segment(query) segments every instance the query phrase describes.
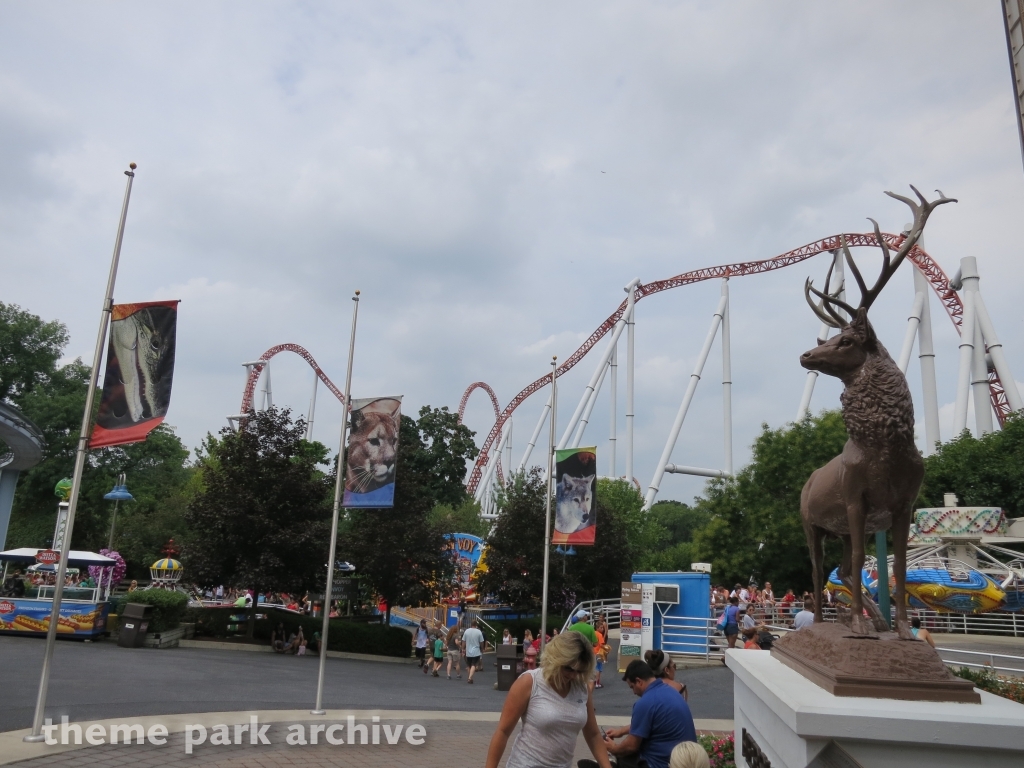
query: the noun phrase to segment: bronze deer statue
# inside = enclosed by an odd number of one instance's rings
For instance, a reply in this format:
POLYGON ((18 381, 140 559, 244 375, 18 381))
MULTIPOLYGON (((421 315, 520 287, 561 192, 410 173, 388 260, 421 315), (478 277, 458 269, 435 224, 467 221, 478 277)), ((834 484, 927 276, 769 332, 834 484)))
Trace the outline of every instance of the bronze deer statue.
POLYGON ((905 589, 907 545, 912 512, 924 475, 923 461, 914 439, 914 409, 906 379, 875 334, 867 315, 869 308, 921 236, 929 215, 938 205, 956 201, 939 192, 940 198, 930 203, 912 186, 919 203, 891 192, 885 194, 910 206, 914 221, 893 258, 876 222, 870 218, 883 258, 881 274, 869 290, 851 255, 844 237, 840 239, 845 258, 862 294, 857 309, 838 298, 842 286, 830 295, 829 288, 835 261, 828 271, 824 291, 816 290, 809 278, 805 284, 805 297, 818 318, 841 332, 800 356, 802 367, 839 378, 846 386, 840 400, 848 437, 842 453, 812 473, 801 493, 801 515, 811 556, 815 597, 815 622, 822 622, 823 568, 823 543, 826 536, 834 536, 844 543, 840 577, 851 593, 851 630, 856 634, 872 634, 872 622, 877 630, 888 629, 875 602, 866 600, 873 622, 863 616, 862 579, 866 535, 892 528, 895 584, 896 629, 901 639, 913 639, 907 619, 905 589), (810 294, 821 299, 816 305, 810 294))

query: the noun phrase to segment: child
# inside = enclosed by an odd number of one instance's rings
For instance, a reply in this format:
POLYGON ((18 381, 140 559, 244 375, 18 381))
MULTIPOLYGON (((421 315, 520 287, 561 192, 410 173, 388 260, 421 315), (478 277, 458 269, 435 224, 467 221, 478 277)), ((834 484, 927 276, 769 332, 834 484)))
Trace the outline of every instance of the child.
POLYGON ((433 656, 432 660, 433 666, 432 675, 439 678, 439 672, 444 660, 444 649, 445 643, 440 633, 438 633, 433 643, 433 656))

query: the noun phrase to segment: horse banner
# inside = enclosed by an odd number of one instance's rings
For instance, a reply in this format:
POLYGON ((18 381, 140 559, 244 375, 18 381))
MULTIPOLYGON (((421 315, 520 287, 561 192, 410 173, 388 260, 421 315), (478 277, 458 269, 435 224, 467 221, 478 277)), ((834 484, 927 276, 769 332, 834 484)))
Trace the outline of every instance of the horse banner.
POLYGON ((152 430, 162 423, 169 407, 175 359, 177 300, 166 301, 112 305, 109 342, 99 410, 90 440, 90 449, 144 441, 152 430))
POLYGON ((595 544, 596 518, 594 505, 596 473, 596 447, 586 447, 555 450, 557 484, 555 525, 552 540, 553 544, 590 545, 595 544))
POLYGON ((343 506, 350 508, 389 508, 394 506, 395 474, 401 413, 400 414, 402 396, 356 399, 351 400, 351 426, 347 454, 343 506))

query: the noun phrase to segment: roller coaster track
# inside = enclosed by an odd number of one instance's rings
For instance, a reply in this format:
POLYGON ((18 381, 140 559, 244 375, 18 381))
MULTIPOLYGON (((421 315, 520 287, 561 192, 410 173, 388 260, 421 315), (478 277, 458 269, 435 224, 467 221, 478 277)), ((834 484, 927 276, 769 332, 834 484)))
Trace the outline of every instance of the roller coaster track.
POLYGON ((318 377, 340 402, 344 402, 344 395, 324 373, 310 353, 300 345, 289 343, 285 343, 270 348, 259 357, 261 363, 251 366, 243 394, 240 414, 247 414, 252 408, 253 395, 261 372, 266 362, 281 352, 288 351, 296 354, 308 363, 318 377))
MULTIPOLYGON (((840 238, 844 237, 850 247, 879 247, 874 233, 854 233, 827 237, 770 259, 709 267, 691 271, 663 280, 638 285, 635 290, 636 302, 655 293, 716 278, 747 276, 772 271, 799 263, 826 251, 833 251, 841 247, 840 238)), ((915 246, 907 256, 927 279, 959 334, 961 330, 963 309, 960 298, 949 286, 948 278, 939 265, 920 246, 915 246)), ((480 481, 490 448, 500 434, 503 424, 524 401, 550 383, 550 375, 544 375, 533 382, 516 395, 498 416, 483 444, 467 484, 468 491, 474 494, 480 481)), ((622 317, 627 307, 627 300, 623 300, 615 312, 604 321, 569 358, 557 367, 556 376, 560 376, 572 369, 614 326, 622 317)), ((988 376, 991 402, 1001 426, 1011 411, 1002 385, 995 371, 990 368, 988 376)), ((905 236, 883 233, 882 237, 891 248, 898 248, 905 236)), ((463 397, 463 405, 472 389, 484 384, 478 382, 469 387, 463 397)))
MULTIPOLYGON (((475 382, 467 388, 462 397, 458 410, 458 422, 462 424, 467 402, 472 392, 476 389, 482 389, 489 395, 493 408, 496 420, 501 417, 501 411, 498 400, 495 393, 491 387, 484 382, 475 382)), ((499 483, 503 483, 502 469, 499 456, 499 463, 496 469, 498 477, 499 483)), ((484 466, 488 458, 484 455, 484 466)))

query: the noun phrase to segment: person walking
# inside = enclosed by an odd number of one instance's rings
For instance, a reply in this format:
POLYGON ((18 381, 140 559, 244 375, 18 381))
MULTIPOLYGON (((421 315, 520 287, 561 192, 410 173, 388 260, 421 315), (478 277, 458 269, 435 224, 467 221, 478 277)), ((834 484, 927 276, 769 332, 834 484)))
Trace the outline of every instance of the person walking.
POLYGON ((725 610, 724 633, 727 639, 729 648, 735 648, 739 630, 738 625, 740 608, 738 596, 732 595, 729 599, 729 603, 725 610))
POLYGON ((588 688, 588 682, 595 668, 596 660, 592 645, 586 638, 578 633, 568 632, 554 638, 546 645, 540 668, 524 672, 511 687, 505 701, 499 722, 489 746, 485 764, 486 768, 497 768, 503 756, 509 739, 521 720, 522 728, 513 743, 505 768, 571 768, 578 735, 582 733, 596 761, 579 761, 602 768, 611 766, 596 718, 592 696, 588 688))
POLYGON ((425 619, 421 619, 418 628, 414 631, 413 641, 415 648, 415 654, 421 668, 425 675, 428 670, 426 664, 426 654, 429 641, 429 634, 427 628, 427 624, 425 619))
POLYGON ((462 633, 460 624, 456 624, 450 628, 447 637, 448 662, 447 667, 447 676, 450 681, 451 679, 452 666, 454 662, 457 678, 461 680, 461 663, 460 658, 462 651, 462 633))
POLYGON ((479 624, 478 620, 474 619, 470 628, 463 635, 462 639, 464 646, 466 657, 466 662, 468 673, 468 684, 474 684, 473 677, 476 669, 480 667, 483 647, 485 644, 485 638, 479 628, 479 624))
POLYGON ((445 652, 445 641, 440 630, 435 637, 433 644, 433 658, 432 677, 439 677, 439 671, 443 665, 445 652))
POLYGON ((569 632, 576 632, 582 634, 590 642, 592 646, 596 646, 597 640, 593 626, 588 621, 590 615, 588 611, 581 609, 574 616, 574 621, 568 629, 569 632))

